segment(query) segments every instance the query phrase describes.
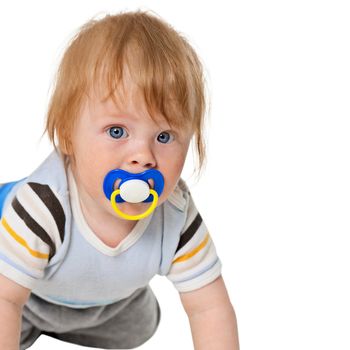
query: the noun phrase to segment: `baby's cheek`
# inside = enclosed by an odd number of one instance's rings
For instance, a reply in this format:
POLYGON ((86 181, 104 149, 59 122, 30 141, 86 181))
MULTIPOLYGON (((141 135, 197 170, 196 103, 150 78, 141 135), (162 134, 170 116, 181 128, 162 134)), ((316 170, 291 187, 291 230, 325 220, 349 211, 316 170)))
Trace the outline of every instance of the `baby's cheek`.
POLYGON ((93 171, 88 171, 85 178, 85 186, 90 195, 94 197, 101 195, 103 192, 102 185, 100 179, 97 174, 94 174, 93 171))

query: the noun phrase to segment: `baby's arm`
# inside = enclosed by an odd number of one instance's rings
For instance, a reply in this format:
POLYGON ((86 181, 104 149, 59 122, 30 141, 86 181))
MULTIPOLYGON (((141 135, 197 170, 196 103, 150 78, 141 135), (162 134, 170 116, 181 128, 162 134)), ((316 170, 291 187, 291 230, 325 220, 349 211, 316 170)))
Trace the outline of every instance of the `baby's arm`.
POLYGON ((30 294, 30 289, 25 288, 0 274, 0 349, 13 350, 18 350, 19 348, 21 325, 22 309, 30 294))
POLYGON ((188 316, 191 328, 193 341, 195 350, 239 350, 238 336, 236 319, 234 310, 232 306, 222 277, 219 277, 213 282, 199 289, 188 292, 180 293, 181 301, 188 316))

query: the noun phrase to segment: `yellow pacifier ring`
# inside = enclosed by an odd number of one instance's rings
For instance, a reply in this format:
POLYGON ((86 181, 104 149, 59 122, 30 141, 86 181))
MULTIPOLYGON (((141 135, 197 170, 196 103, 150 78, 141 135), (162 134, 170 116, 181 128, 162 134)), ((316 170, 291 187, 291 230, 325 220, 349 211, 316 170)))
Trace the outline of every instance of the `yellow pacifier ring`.
POLYGON ((153 200, 152 203, 148 209, 143 213, 136 215, 130 215, 123 212, 119 209, 116 203, 115 197, 119 194, 120 194, 120 189, 116 189, 111 195, 110 200, 112 207, 117 214, 121 217, 127 220, 139 220, 144 218, 150 215, 156 207, 158 200, 158 194, 155 190, 151 189, 149 190, 151 195, 153 196, 153 200))

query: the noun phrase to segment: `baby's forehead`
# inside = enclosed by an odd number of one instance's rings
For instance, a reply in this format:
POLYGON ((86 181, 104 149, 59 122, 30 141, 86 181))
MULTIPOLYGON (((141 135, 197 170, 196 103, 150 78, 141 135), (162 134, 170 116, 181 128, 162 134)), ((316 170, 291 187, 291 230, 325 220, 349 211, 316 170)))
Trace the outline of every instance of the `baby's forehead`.
POLYGON ((88 97, 86 105, 90 114, 96 117, 102 117, 109 118, 110 121, 114 120, 133 120, 136 122, 141 119, 144 122, 154 123, 163 128, 176 128, 175 124, 167 120, 161 112, 156 110, 152 111, 148 108, 144 99, 139 94, 131 95, 115 94, 111 96, 97 95, 95 94, 88 97))
POLYGON ((111 79, 102 74, 91 81, 88 95, 90 104, 95 108, 103 108, 109 113, 120 113, 127 112, 126 114, 146 116, 149 120, 172 129, 187 129, 192 123, 192 116, 188 113, 184 113, 184 109, 181 103, 171 90, 162 88, 164 89, 159 90, 159 86, 152 88, 152 84, 145 83, 140 78, 137 70, 132 64, 125 64, 120 75, 111 79))

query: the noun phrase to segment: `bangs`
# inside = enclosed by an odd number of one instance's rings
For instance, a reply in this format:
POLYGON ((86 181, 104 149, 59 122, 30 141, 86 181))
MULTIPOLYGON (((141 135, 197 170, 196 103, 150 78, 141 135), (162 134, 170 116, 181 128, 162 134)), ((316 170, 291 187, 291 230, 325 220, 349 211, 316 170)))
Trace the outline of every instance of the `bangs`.
POLYGON ((191 127, 194 122, 194 115, 195 95, 190 91, 195 91, 195 85, 190 68, 191 64, 189 55, 183 55, 184 51, 188 52, 189 47, 175 37, 167 36, 158 28, 159 24, 151 22, 146 25, 136 18, 123 26, 121 31, 115 33, 115 37, 107 39, 104 32, 104 43, 100 41, 101 48, 93 51, 97 53, 93 60, 93 73, 88 82, 88 87, 94 90, 103 100, 112 98, 117 105, 121 102, 121 92, 127 93, 124 83, 126 69, 138 92, 143 98, 149 113, 152 118, 156 115, 161 114, 171 126, 178 127, 182 126, 191 127))

